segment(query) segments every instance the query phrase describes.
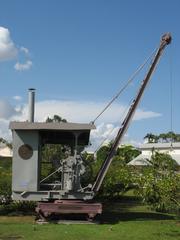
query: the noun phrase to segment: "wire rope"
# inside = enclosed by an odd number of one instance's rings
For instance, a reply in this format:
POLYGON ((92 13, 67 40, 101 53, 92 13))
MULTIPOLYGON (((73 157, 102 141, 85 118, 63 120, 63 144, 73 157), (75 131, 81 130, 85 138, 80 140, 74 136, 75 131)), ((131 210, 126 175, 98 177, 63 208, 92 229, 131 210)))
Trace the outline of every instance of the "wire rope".
MULTIPOLYGON (((95 155, 98 151, 104 144, 107 140, 114 130, 114 128, 112 128, 108 135, 99 145, 94 152, 95 155)), ((132 99, 127 106, 123 112, 122 117, 121 115, 120 122, 122 123, 126 114, 128 111, 130 105, 133 100, 134 99, 132 99)))
POLYGON ((170 48, 169 59, 169 70, 170 86, 170 123, 171 139, 171 150, 173 150, 173 69, 172 54, 172 48, 170 48))
POLYGON ((93 124, 94 124, 101 115, 109 108, 112 104, 121 94, 132 82, 134 79, 138 74, 144 67, 153 56, 157 50, 157 49, 156 47, 153 51, 145 60, 135 72, 133 73, 125 84, 117 93, 108 103, 104 108, 96 117, 93 121, 90 122, 93 124))

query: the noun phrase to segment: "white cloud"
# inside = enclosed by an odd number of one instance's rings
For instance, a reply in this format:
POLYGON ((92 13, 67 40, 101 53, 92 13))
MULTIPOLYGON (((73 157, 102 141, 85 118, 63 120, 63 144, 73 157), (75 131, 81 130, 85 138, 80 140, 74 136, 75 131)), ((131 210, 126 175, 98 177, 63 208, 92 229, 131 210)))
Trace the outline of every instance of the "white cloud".
MULTIPOLYGON (((44 121, 47 117, 48 116, 52 116, 55 114, 57 114, 71 122, 89 122, 93 120, 97 115, 104 107, 106 103, 100 102, 84 102, 66 101, 48 100, 50 101, 45 101, 37 102, 36 105, 36 119, 39 121, 44 121)), ((120 104, 116 104, 112 105, 110 109, 106 111, 98 121, 98 123, 102 122, 109 123, 113 123, 120 122, 125 116, 125 112, 127 112, 127 106, 120 104)), ((142 109, 137 109, 136 113, 134 117, 134 120, 139 120, 157 117, 162 116, 160 115, 162 114, 151 111, 146 111, 142 109)))
POLYGON ((22 46, 20 49, 20 51, 24 52, 25 54, 29 54, 29 50, 26 48, 22 46))
POLYGON ((10 36, 10 33, 8 29, 3 27, 0 27, 0 61, 4 61, 12 59, 16 57, 18 53, 18 51, 10 36))
POLYGON ((9 129, 9 122, 12 120, 20 119, 21 121, 22 111, 22 107, 20 108, 17 107, 19 106, 12 106, 8 101, 4 100, 0 100, 0 137, 2 137, 8 140, 9 141, 13 140, 12 139, 11 131, 9 129))
MULTIPOLYGON (((90 140, 91 145, 86 148, 85 150, 91 152, 93 152, 99 150, 100 147, 107 144, 116 137, 117 134, 119 129, 119 125, 115 124, 102 123, 98 125, 97 125, 96 129, 91 131, 90 140)), ((125 134, 123 138, 120 143, 121 144, 129 144, 138 147, 143 143, 139 142, 138 142, 132 139, 131 138, 128 134, 125 134)))
MULTIPOLYGON (((71 122, 88 122, 92 121, 103 108, 106 104, 102 102, 84 102, 62 101, 53 100, 51 101, 41 101, 36 104, 36 111, 35 115, 37 121, 45 121, 48 115, 52 117, 55 114, 57 114, 71 122)), ((127 106, 117 103, 112 106, 96 123, 97 128, 91 132, 91 136, 90 141, 93 145, 87 149, 94 151, 102 143, 105 141, 106 143, 110 141, 115 137, 117 133, 119 128, 120 122, 122 122, 127 112, 127 106)), ((161 116, 162 114, 151 111, 146 111, 142 109, 137 109, 136 113, 133 119, 137 121, 161 116)), ((127 143, 131 144, 136 145, 140 144, 133 140, 127 135, 125 135, 122 142, 123 144, 127 143)), ((24 116, 27 116, 27 106, 24 110, 24 116)))
POLYGON ((8 119, 13 116, 17 114, 16 110, 15 109, 9 102, 4 100, 0 100, 0 118, 3 119, 7 120, 8 119))
MULTIPOLYGON (((67 101, 50 100, 44 101, 36 102, 35 109, 35 120, 40 122, 45 121, 48 116, 52 117, 55 113, 66 119, 70 122, 89 122, 93 120, 97 114, 101 111, 105 104, 101 102, 83 102, 67 101)), ((104 140, 108 141, 112 140, 115 136, 119 128, 121 116, 127 109, 127 107, 121 104, 114 104, 103 116, 96 124, 97 128, 91 132, 91 139, 92 147, 89 148, 89 150, 95 150, 104 140)), ((28 118, 28 105, 18 105, 14 107, 5 101, 0 101, 0 120, 9 121, 26 121, 28 118)), ((133 119, 137 121, 144 119, 152 118, 161 116, 161 114, 151 111, 145 111, 139 108, 133 119)), ((4 122, 3 133, 1 128, 0 133, 4 135, 1 136, 5 136, 9 139, 11 135, 6 124, 4 122)), ((122 143, 127 143, 131 144, 138 145, 138 143, 134 141, 126 134, 122 143)), ((0 129, 2 123, 0 122, 0 129)))
POLYGON ((0 119, 0 137, 1 137, 9 141, 13 140, 12 139, 11 132, 9 129, 9 121, 4 119, 0 119))
POLYGON ((21 71, 28 70, 32 67, 32 61, 31 61, 28 59, 27 58, 27 55, 29 55, 29 50, 25 47, 23 47, 23 46, 17 49, 17 48, 14 43, 10 36, 10 32, 8 29, 1 26, 0 27, 0 61, 4 61, 13 59, 19 55, 21 51, 25 56, 26 59, 27 59, 26 62, 24 63, 17 62, 14 66, 14 67, 17 71, 21 71))
POLYGON ((102 123, 98 125, 97 125, 96 129, 91 131, 90 141, 91 145, 92 146, 88 146, 87 151, 94 151, 98 150, 101 146, 106 144, 110 142, 116 135, 119 129, 119 127, 118 127, 113 124, 108 124, 110 123, 104 124, 106 123, 102 123))
POLYGON ((29 54, 29 49, 26 49, 28 48, 21 46, 23 47, 17 48, 15 45, 12 39, 11 40, 10 32, 8 29, 0 26, 0 61, 4 61, 11 60, 17 57, 21 52, 25 55, 25 59, 27 59, 25 63, 21 63, 17 62, 14 66, 14 68, 18 71, 22 71, 29 70, 32 66, 32 61, 31 61, 28 59, 27 58, 29 54))
POLYGON ((32 67, 32 61, 28 60, 24 63, 21 63, 17 62, 14 66, 15 70, 19 71, 23 71, 28 70, 32 67))
POLYGON ((17 101, 21 101, 22 99, 22 97, 17 95, 18 96, 13 96, 13 99, 17 101))
MULTIPOLYGON (((48 116, 52 117, 54 114, 59 115, 63 118, 67 119, 67 121, 72 122, 91 122, 103 108, 106 104, 102 102, 86 102, 72 101, 50 100, 45 100, 43 101, 36 102, 35 109, 35 117, 36 121, 45 121, 48 116)), ((108 129, 112 128, 111 124, 115 124, 121 122, 124 118, 127 111, 127 106, 117 103, 113 105, 112 104, 111 108, 104 113, 97 122, 97 124, 103 123, 107 124, 108 129)), ((28 115, 28 105, 26 104, 19 106, 13 107, 9 102, 4 100, 0 100, 0 118, 8 118, 11 116, 19 114, 18 120, 26 120, 28 115)), ((150 111, 146 111, 142 109, 137 109, 136 113, 133 119, 137 121, 145 119, 153 118, 162 116, 161 114, 156 112, 150 111)), ((19 96, 14 96, 13 99, 20 101, 22 98, 19 96)))

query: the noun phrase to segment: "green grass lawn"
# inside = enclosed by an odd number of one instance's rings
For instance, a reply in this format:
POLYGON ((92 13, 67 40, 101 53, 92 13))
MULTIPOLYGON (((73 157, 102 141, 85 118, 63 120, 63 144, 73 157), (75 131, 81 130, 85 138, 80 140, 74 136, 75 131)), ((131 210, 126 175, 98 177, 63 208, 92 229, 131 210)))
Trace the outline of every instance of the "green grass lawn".
POLYGON ((66 225, 62 224, 49 224, 39 225, 34 222, 34 216, 0 216, 0 240, 25 239, 30 240, 55 240, 59 239, 68 240, 112 240, 120 239, 125 240, 164 240, 180 240, 180 222, 176 219, 174 215, 158 213, 151 211, 145 206, 141 205, 138 201, 126 197, 121 201, 108 202, 104 204, 104 212, 98 219, 100 223, 98 224, 70 224, 66 225))
POLYGON ((138 221, 124 221, 113 225, 111 224, 87 225, 62 225, 56 224, 38 225, 34 225, 32 222, 26 221, 26 219, 21 218, 22 223, 17 220, 11 218, 6 221, 0 223, 0 240, 17 239, 24 239, 31 240, 40 239, 44 240, 48 239, 55 240, 59 239, 70 240, 91 240, 96 239, 109 240, 113 239, 136 240, 167 240, 172 239, 176 240, 180 239, 180 225, 176 221, 164 220, 156 221, 158 220, 138 221))

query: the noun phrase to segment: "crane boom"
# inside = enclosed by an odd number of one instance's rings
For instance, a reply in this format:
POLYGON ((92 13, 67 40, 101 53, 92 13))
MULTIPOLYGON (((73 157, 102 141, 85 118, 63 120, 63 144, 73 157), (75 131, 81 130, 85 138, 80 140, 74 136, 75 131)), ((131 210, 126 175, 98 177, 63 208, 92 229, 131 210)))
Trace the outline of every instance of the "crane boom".
POLYGON ((153 61, 150 67, 148 72, 145 77, 137 94, 131 105, 127 114, 118 132, 109 152, 102 166, 99 171, 94 184, 92 187, 92 191, 96 193, 99 189, 100 188, 108 170, 115 154, 122 139, 125 134, 132 119, 145 89, 156 66, 164 49, 171 41, 171 37, 170 33, 167 33, 162 36, 161 40, 160 45, 156 53, 153 61))

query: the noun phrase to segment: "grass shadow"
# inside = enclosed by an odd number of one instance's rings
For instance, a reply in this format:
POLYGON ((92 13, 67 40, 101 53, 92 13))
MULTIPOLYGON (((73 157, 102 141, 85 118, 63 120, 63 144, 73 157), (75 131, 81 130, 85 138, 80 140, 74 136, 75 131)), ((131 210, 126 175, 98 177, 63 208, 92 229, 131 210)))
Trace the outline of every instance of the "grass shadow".
POLYGON ((133 197, 126 196, 124 196, 119 199, 116 199, 112 201, 108 201, 103 203, 103 213, 99 216, 97 218, 98 221, 103 224, 113 224, 117 223, 121 221, 140 221, 159 220, 173 220, 176 218, 175 215, 171 214, 156 212, 151 210, 146 206, 141 203, 141 199, 137 197, 131 196, 133 197))
POLYGON ((112 212, 108 211, 110 212, 103 212, 103 214, 102 215, 97 217, 99 222, 103 224, 113 224, 117 223, 121 221, 133 221, 138 220, 136 221, 161 220, 171 220, 175 219, 175 217, 171 215, 161 213, 149 212, 136 212, 132 211, 124 212, 112 212))
MULTIPOLYGON (((122 221, 138 221, 161 220, 173 220, 178 218, 175 215, 171 214, 161 213, 150 210, 149 208, 141 203, 141 199, 137 197, 133 196, 121 196, 121 198, 114 199, 112 200, 108 200, 103 202, 103 199, 97 199, 97 202, 102 202, 103 204, 103 213, 95 218, 95 222, 98 222, 102 224, 115 224, 122 221)), ((33 209, 29 209, 29 205, 16 204, 13 204, 1 207, 0 208, 0 216, 5 216, 3 215, 10 216, 35 216, 34 210, 31 205, 31 208, 33 209)), ((71 214, 69 219, 81 219, 77 214, 75 215, 71 214)), ((67 218, 70 216, 66 217, 67 218)))

